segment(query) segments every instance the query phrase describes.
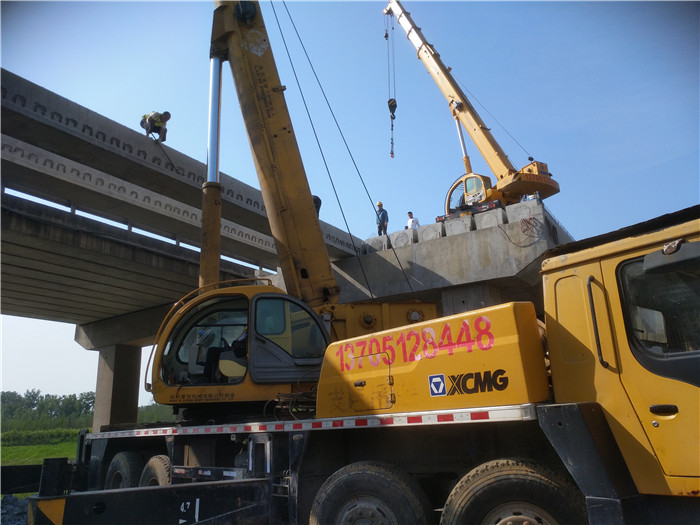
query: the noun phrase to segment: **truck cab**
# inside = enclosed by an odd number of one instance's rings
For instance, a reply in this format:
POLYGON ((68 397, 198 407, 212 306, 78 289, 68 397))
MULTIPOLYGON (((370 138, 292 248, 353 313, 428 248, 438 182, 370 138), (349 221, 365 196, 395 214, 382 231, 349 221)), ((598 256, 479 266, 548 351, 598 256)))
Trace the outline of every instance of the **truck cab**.
POLYGON ((546 326, 555 403, 596 403, 600 405, 638 491, 642 494, 673 495, 693 495, 700 490, 700 331, 700 227, 697 206, 594 239, 558 248, 543 265, 546 326))

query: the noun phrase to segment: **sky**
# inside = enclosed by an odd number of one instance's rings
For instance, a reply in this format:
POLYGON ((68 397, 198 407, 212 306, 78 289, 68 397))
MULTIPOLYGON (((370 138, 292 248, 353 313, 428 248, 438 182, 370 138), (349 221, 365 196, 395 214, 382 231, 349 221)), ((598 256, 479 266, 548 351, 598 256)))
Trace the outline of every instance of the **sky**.
MULTIPOLYGON (((596 235, 700 203, 700 2, 440 2, 405 2, 404 6, 447 65, 516 168, 526 166, 529 156, 546 163, 562 191, 544 202, 550 211, 576 240, 596 235)), ((324 201, 319 218, 364 239, 375 235, 373 202, 381 200, 389 213, 389 231, 402 230, 409 209, 425 225, 443 212, 446 190, 464 171, 456 129, 445 100, 398 25, 384 18, 382 1, 293 1, 261 4, 311 189, 324 201), (397 99, 392 159, 388 98, 397 99), (295 66, 290 68, 287 48, 295 66)), ((206 163, 210 37, 213 2, 1 2, 1 67, 139 132, 140 116, 154 110, 171 112, 166 145, 206 163)), ((63 395, 94 390, 98 353, 84 350, 73 341, 74 326, 2 316, 2 390, 21 392, 34 388, 45 394, 63 395), (42 341, 31 344, 32 360, 41 365, 27 369, 28 341, 42 341), (69 382, 55 370, 72 369, 69 382)), ((220 171, 259 188, 229 68, 224 69, 220 171)), ((467 148, 475 173, 493 175, 468 137, 467 148)))

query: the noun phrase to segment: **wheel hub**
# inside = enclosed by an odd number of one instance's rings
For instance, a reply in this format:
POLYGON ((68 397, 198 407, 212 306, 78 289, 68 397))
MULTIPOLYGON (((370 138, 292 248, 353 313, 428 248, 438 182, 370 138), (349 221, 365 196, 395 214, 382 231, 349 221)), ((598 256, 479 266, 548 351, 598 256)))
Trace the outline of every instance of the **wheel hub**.
POLYGON ((511 502, 499 506, 490 511, 481 522, 484 525, 560 525, 548 512, 536 505, 530 503, 520 502, 511 502))
POLYGON ((370 496, 363 496, 352 499, 345 504, 338 513, 337 525, 400 525, 391 509, 380 499, 370 496))

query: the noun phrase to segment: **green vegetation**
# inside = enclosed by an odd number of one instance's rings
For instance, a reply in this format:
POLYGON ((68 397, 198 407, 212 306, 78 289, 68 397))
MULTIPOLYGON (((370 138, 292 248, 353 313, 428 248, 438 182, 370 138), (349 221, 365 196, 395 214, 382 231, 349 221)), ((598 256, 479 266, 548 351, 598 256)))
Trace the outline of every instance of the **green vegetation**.
POLYGON ((86 428, 91 426, 95 396, 94 392, 86 392, 78 395, 74 394, 66 396, 42 395, 40 390, 26 390, 23 396, 15 392, 1 392, 0 397, 3 433, 10 430, 25 431, 42 430, 62 428, 86 428))
MULTIPOLYGON (((45 458, 67 458, 71 460, 76 459, 79 429, 91 429, 95 394, 90 392, 65 396, 43 395, 37 390, 29 390, 23 395, 13 392, 2 392, 0 398, 2 429, 0 440, 0 462, 4 465, 35 465, 42 464, 45 458)), ((174 421, 171 407, 152 404, 138 408, 138 422, 144 424, 160 422, 168 423, 174 421)), ((3 524, 9 515, 5 514, 6 503, 10 501, 3 496, 3 524)), ((21 506, 26 510, 26 502, 21 501, 14 504, 21 506)), ((14 494, 21 500, 30 494, 14 494)))
POLYGON ((175 418, 172 407, 165 405, 158 405, 154 403, 144 406, 138 407, 138 423, 147 424, 162 422, 165 424, 174 422, 175 418))
POLYGON ((79 428, 91 428, 94 402, 94 393, 88 392, 77 395, 73 394, 66 396, 43 395, 37 390, 29 390, 23 395, 13 392, 2 392, 0 396, 2 421, 1 450, 1 462, 5 465, 22 465, 41 464, 44 458, 53 457, 66 457, 73 460, 76 455, 79 428))
MULTIPOLYGON (((2 429, 0 440, 1 464, 10 465, 41 464, 44 458, 53 457, 66 457, 73 460, 76 456, 79 429, 91 429, 95 394, 90 392, 65 396, 43 395, 37 390, 29 390, 23 395, 13 392, 2 392, 0 397, 2 429)), ((158 422, 169 423, 175 420, 170 407, 152 404, 138 408, 138 422, 142 424, 150 424, 158 422)))
POLYGON ((30 465, 43 463, 43 458, 61 457, 65 457, 69 459, 76 459, 77 439, 73 440, 54 444, 40 445, 20 445, 8 446, 3 442, 1 453, 1 460, 3 465, 30 465))
POLYGON ((10 430, 2 433, 2 446, 20 446, 43 445, 50 445, 62 443, 69 441, 73 442, 77 441, 78 433, 78 429, 70 429, 56 428, 58 429, 38 430, 27 431, 23 430, 10 430))
MULTIPOLYGON (((70 429, 91 428, 95 398, 95 392, 89 392, 64 396, 44 395, 38 390, 27 390, 24 395, 13 392, 2 392, 0 401, 2 422, 3 440, 7 431, 40 431, 52 429, 70 429)), ((169 423, 174 421, 174 417, 171 407, 158 405, 152 403, 138 408, 137 422, 143 424, 159 422, 169 423)), ((57 441, 51 438, 47 443, 57 441)))

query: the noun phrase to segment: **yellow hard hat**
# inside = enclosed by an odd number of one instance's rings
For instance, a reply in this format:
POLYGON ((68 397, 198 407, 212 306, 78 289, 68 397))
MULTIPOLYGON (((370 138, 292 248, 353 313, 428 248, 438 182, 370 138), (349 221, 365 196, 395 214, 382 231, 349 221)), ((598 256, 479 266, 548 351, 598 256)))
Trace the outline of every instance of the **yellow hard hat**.
POLYGON ((375 204, 378 206, 383 206, 383 203, 380 201, 379 201, 375 204))

